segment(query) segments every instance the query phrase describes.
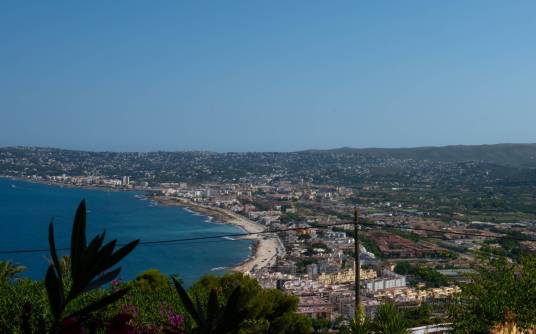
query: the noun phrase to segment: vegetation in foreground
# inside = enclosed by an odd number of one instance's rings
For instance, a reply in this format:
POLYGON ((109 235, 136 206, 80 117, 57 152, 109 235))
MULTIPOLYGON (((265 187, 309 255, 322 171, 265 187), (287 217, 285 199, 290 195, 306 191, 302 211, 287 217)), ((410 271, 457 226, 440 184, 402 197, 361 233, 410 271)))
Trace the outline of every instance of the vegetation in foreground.
POLYGON ((122 282, 116 281, 121 268, 113 268, 136 247, 138 241, 134 241, 116 250, 116 239, 104 244, 105 234, 100 234, 86 242, 86 202, 82 201, 75 214, 71 239, 71 252, 69 257, 57 258, 53 224, 49 225, 49 241, 51 262, 43 282, 16 278, 23 268, 7 262, 1 264, 0 297, 0 332, 7 333, 310 333, 312 329, 311 320, 296 313, 298 299, 275 289, 262 289, 256 280, 238 273, 225 275, 221 277, 205 276, 186 291, 177 277, 170 278, 153 269, 148 270, 132 281, 122 282))
MULTIPOLYGON (((0 333, 273 333, 298 333, 325 332, 331 324, 322 325, 296 313, 298 298, 274 289, 262 289, 256 280, 237 273, 219 277, 205 276, 186 291, 177 277, 170 278, 153 269, 148 270, 129 283, 116 281, 121 270, 114 267, 137 246, 138 240, 116 250, 116 239, 104 244, 105 234, 99 234, 87 243, 85 234, 86 220, 85 202, 82 201, 76 213, 72 232, 70 257, 57 258, 53 225, 49 226, 49 239, 51 262, 43 282, 16 278, 24 268, 9 262, 0 262, 0 333)), ((488 333, 503 328, 514 328, 520 332, 527 332, 536 325, 536 256, 524 256, 515 264, 503 258, 495 258, 483 263, 478 274, 472 276, 472 282, 463 286, 461 295, 451 304, 449 315, 455 333, 488 333)), ((341 333, 407 333, 411 325, 407 312, 400 312, 394 304, 386 303, 379 308, 374 318, 367 318, 362 313, 347 326, 340 329, 341 333)))

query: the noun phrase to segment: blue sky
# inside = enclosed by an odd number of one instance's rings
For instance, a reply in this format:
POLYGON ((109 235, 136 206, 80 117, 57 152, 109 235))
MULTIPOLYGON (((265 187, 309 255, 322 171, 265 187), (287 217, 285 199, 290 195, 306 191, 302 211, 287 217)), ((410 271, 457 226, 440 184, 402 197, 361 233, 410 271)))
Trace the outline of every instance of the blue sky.
POLYGON ((0 3, 0 146, 25 145, 95 150, 142 150, 289 151, 312 148, 357 147, 401 147, 509 142, 536 142, 536 26, 534 1, 136 1, 6 1, 0 3))

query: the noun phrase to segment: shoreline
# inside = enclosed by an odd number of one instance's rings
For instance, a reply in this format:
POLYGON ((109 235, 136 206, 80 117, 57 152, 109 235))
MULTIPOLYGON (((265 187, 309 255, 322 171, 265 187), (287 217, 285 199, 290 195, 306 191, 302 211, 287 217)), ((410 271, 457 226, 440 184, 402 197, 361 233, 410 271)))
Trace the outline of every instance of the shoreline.
POLYGON ((71 189, 78 189, 91 190, 111 192, 140 192, 145 190, 138 189, 132 188, 112 187, 104 185, 96 185, 76 184, 59 182, 55 182, 46 180, 42 180, 20 177, 0 175, 0 179, 13 180, 13 181, 26 182, 36 184, 51 186, 62 188, 71 189))
MULTIPOLYGON (((163 196, 153 196, 149 198, 163 205, 178 206, 186 208, 197 213, 212 217, 215 221, 236 226, 248 233, 257 233, 265 231, 265 227, 233 212, 225 209, 210 206, 193 202, 187 199, 181 198, 170 198, 163 196)), ((280 252, 280 242, 278 237, 273 235, 255 234, 239 238, 244 239, 253 240, 254 244, 251 253, 247 259, 228 270, 245 273, 249 273, 275 264, 277 256, 280 252)))
MULTIPOLYGON (((238 227, 247 233, 257 233, 265 231, 265 227, 247 218, 228 210, 197 203, 184 198, 171 198, 161 195, 155 195, 151 196, 143 195, 146 198, 159 204, 167 206, 179 206, 195 213, 201 214, 213 219, 213 222, 233 225, 238 227)), ((253 246, 247 258, 238 264, 228 268, 231 271, 246 273, 251 273, 262 268, 271 266, 275 264, 278 256, 285 252, 281 242, 277 236, 272 234, 255 234, 251 235, 237 237, 240 239, 245 239, 253 241, 253 246)), ((138 192, 143 191, 138 189, 120 188, 102 186, 71 184, 11 176, 1 175, 0 178, 31 183, 70 189, 80 189, 100 191, 119 192, 138 192)))

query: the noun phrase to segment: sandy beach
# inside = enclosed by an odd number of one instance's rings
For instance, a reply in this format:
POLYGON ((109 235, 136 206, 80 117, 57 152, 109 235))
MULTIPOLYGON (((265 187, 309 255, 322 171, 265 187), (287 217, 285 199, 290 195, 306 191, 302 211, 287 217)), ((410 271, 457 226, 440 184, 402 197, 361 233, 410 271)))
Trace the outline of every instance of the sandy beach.
MULTIPOLYGON (((249 233, 256 233, 265 231, 265 227, 250 220, 231 211, 196 203, 186 199, 178 198, 169 198, 161 196, 151 198, 164 205, 176 205, 186 207, 195 212, 209 216, 221 222, 238 226, 249 233)), ((270 234, 253 234, 242 238, 255 240, 256 244, 250 257, 245 261, 230 270, 246 273, 254 271, 264 267, 275 265, 277 255, 280 251, 280 243, 277 236, 270 234)))

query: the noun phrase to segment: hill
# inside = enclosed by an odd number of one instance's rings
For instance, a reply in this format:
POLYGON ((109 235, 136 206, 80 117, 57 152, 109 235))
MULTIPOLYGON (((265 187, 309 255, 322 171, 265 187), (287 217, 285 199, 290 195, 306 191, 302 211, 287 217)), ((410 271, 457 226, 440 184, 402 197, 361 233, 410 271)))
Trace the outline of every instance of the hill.
POLYGON ((476 161, 500 165, 530 168, 536 168, 536 144, 495 144, 493 145, 457 145, 437 147, 395 148, 367 148, 363 149, 349 148, 342 148, 326 150, 309 150, 304 152, 319 154, 354 154, 367 156, 373 158, 388 159, 388 158, 454 162, 476 161))

